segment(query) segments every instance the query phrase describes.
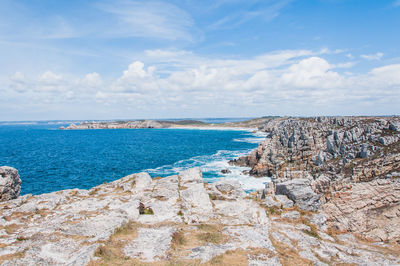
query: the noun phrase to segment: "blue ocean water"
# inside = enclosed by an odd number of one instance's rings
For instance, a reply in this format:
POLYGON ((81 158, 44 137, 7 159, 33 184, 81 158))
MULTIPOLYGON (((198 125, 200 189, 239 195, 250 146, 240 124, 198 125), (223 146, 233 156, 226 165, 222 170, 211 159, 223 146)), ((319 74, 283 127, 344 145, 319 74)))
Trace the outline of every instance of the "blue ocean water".
POLYGON ((38 194, 72 188, 80 188, 87 189, 105 182, 109 182, 130 174, 146 170, 152 176, 164 176, 175 174, 184 169, 195 166, 200 166, 204 172, 204 178, 211 182, 223 176, 219 171, 229 167, 233 173, 224 177, 240 179, 250 189, 260 185, 261 179, 256 180, 243 174, 243 168, 228 166, 227 160, 246 154, 256 147, 261 138, 245 131, 213 130, 163 129, 128 129, 106 130, 57 130, 61 123, 17 124, 4 124, 0 125, 0 165, 8 165, 18 169, 22 180, 21 194, 38 194))

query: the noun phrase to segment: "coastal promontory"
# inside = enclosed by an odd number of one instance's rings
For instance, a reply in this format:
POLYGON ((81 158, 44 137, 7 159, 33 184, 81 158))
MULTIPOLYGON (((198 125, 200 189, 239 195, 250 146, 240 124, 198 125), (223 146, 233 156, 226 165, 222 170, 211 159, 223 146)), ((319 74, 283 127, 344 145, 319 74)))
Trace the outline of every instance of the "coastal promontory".
POLYGON ((249 173, 256 178, 268 176, 272 179, 259 191, 246 192, 238 181, 223 178, 213 183, 204 183, 201 170, 194 167, 172 176, 152 178, 146 173, 137 173, 87 190, 73 189, 38 195, 26 195, 0 202, 0 265, 400 265, 400 259, 400 120, 396 117, 326 117, 304 118, 279 117, 263 119, 258 125, 258 130, 266 134, 266 138, 247 156, 235 159, 230 163, 251 167, 249 173))

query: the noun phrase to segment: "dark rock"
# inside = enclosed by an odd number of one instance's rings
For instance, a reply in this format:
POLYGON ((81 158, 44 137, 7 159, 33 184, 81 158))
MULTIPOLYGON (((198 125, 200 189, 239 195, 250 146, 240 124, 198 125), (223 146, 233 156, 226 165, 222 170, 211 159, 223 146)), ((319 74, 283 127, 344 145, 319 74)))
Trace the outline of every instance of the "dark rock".
POLYGON ((21 180, 18 171, 14 168, 6 166, 2 166, 1 168, 0 166, 0 201, 5 201, 17 198, 20 194, 21 186, 21 180))
POLYGON ((308 179, 295 179, 276 184, 276 195, 285 195, 295 203, 300 209, 310 211, 316 211, 319 207, 320 203, 319 200, 320 196, 318 195, 312 190, 310 182, 308 179))
POLYGON ((221 172, 223 174, 227 174, 231 173, 231 170, 227 169, 222 169, 221 172))

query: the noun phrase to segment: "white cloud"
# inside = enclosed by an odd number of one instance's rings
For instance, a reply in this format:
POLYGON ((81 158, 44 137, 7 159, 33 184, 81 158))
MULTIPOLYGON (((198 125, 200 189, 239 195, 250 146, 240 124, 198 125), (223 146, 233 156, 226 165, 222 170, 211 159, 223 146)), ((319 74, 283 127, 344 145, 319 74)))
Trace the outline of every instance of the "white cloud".
POLYGON ((382 82, 382 84, 399 85, 400 85, 400 64, 392 64, 394 65, 389 65, 373 69, 371 72, 372 75, 378 82, 382 82))
POLYGON ((215 112, 214 116, 223 115, 221 110, 238 110, 229 115, 238 115, 243 110, 259 110, 274 110, 275 114, 285 114, 284 110, 289 110, 295 114, 303 114, 307 110, 312 114, 317 110, 344 110, 336 106, 352 106, 350 108, 363 108, 374 101, 378 104, 400 101, 400 64, 395 64, 376 68, 363 74, 351 73, 352 62, 332 63, 323 57, 327 51, 310 51, 306 50, 278 51, 261 55, 246 59, 227 59, 203 57, 188 51, 157 51, 146 51, 144 58, 154 61, 157 55, 162 56, 161 63, 144 63, 144 61, 134 61, 117 77, 104 83, 99 73, 91 73, 80 78, 46 72, 37 78, 29 78, 18 72, 9 78, 11 90, 18 91, 20 97, 37 97, 40 101, 77 103, 82 102, 100 104, 106 108, 115 108, 113 112, 118 113, 135 110, 143 115, 174 116, 173 113, 189 116, 194 114, 209 115, 215 112), (346 72, 342 73, 338 70, 346 66, 346 72), (168 59, 175 65, 171 70, 168 59))
POLYGON ((301 60, 299 63, 291 65, 282 75, 281 78, 282 83, 288 86, 299 88, 319 88, 336 87, 341 78, 337 72, 331 71, 332 67, 327 61, 321 58, 317 57, 312 57, 305 59, 301 60))
POLYGON ((62 79, 62 76, 60 75, 54 74, 54 73, 50 71, 47 71, 41 75, 38 81, 44 85, 55 85, 59 83, 62 79))
POLYGON ((379 52, 375 54, 366 54, 359 56, 362 58, 368 60, 380 60, 384 55, 383 53, 379 52))
POLYGON ((92 88, 99 87, 103 84, 103 81, 101 77, 98 73, 94 72, 86 75, 82 81, 82 85, 92 88))

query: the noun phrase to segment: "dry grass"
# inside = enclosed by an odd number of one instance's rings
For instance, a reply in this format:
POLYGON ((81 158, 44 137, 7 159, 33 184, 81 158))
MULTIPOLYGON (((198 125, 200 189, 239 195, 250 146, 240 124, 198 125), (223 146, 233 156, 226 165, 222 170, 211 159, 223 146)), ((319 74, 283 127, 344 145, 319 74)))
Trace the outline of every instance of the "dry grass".
POLYGON ((282 265, 286 266, 299 265, 313 265, 313 263, 309 260, 302 258, 298 253, 298 252, 292 249, 288 246, 276 240, 272 237, 270 237, 270 239, 275 249, 278 254, 279 259, 282 265))
POLYGON ((98 187, 94 187, 96 188, 92 188, 89 192, 89 196, 90 194, 91 196, 97 194, 97 192, 101 189, 98 187))
POLYGON ((23 252, 19 252, 11 254, 4 255, 0 256, 0 264, 4 263, 3 262, 15 259, 23 258, 25 255, 25 251, 21 251, 23 252))
POLYGON ((134 261, 124 255, 123 250, 124 246, 131 240, 135 239, 137 236, 137 231, 138 225, 133 222, 128 222, 115 230, 113 234, 107 242, 102 245, 98 247, 94 254, 95 256, 100 258, 99 260, 93 261, 88 265, 140 265, 138 264, 134 264, 134 261), (127 262, 131 261, 131 263, 127 262))
POLYGON ((16 231, 22 227, 22 225, 17 224, 13 223, 15 224, 11 224, 4 226, 4 230, 5 230, 7 234, 12 234, 16 232, 16 231))
POLYGON ((183 230, 179 230, 175 232, 172 235, 171 245, 174 250, 175 250, 184 245, 188 242, 187 241, 185 237, 184 231, 183 230))
POLYGON ((203 242, 208 243, 220 244, 220 243, 224 242, 225 238, 223 234, 222 233, 222 228, 219 227, 221 226, 206 224, 201 224, 196 227, 200 230, 204 232, 198 233, 197 236, 198 239, 203 242))

